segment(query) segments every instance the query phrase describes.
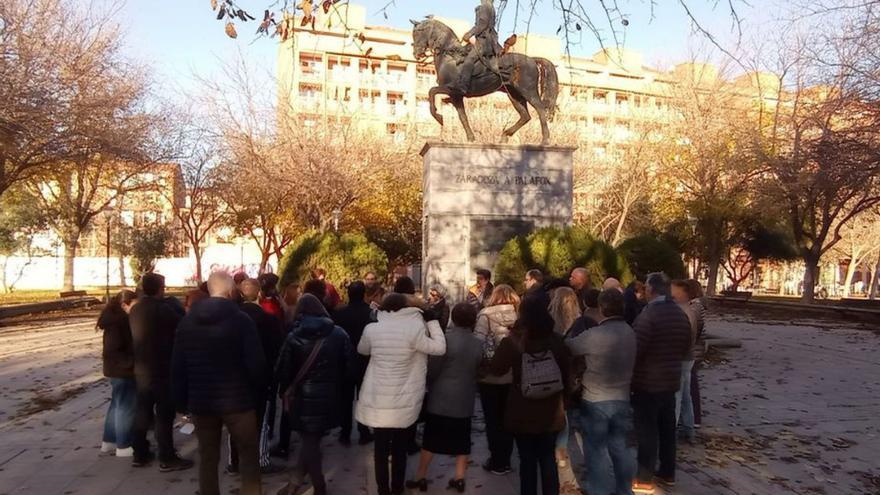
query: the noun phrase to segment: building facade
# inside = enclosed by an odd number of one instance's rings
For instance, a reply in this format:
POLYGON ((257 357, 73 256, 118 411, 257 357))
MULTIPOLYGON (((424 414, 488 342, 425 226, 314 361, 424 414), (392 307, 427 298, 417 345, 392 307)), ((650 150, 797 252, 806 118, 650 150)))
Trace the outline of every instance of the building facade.
MULTIPOLYGON (((451 137, 429 115, 428 90, 435 85, 434 66, 414 60, 411 28, 367 25, 365 7, 346 3, 330 9, 328 13, 317 12, 315 24, 300 28, 300 18, 289 19, 290 34, 279 46, 277 64, 279 91, 279 118, 299 118, 307 125, 320 119, 333 119, 370 127, 403 138, 437 139, 451 137)), ((665 71, 646 66, 641 54, 624 49, 604 49, 589 57, 566 56, 562 39, 532 34, 519 36, 510 50, 551 60, 556 65, 560 87, 557 114, 551 131, 555 136, 565 132, 564 144, 555 139, 553 143, 578 146, 575 161, 575 219, 586 217, 594 205, 593 193, 610 175, 605 168, 614 164, 647 125, 658 125, 670 118, 669 103, 677 83, 686 78, 708 88, 717 87, 720 82, 749 101, 774 99, 779 86, 778 78, 771 74, 757 73, 743 75, 730 81, 721 81, 718 68, 709 64, 685 63, 665 71), (589 173, 579 173, 579 168, 589 167, 589 173)), ((492 118, 508 118, 510 124, 518 118, 504 94, 497 93, 488 97, 492 118)), ((435 17, 453 29, 460 38, 470 27, 470 21, 435 17)), ((448 127, 458 128, 457 118, 449 105, 438 103, 448 127)), ((535 118, 529 126, 538 126, 535 118)))

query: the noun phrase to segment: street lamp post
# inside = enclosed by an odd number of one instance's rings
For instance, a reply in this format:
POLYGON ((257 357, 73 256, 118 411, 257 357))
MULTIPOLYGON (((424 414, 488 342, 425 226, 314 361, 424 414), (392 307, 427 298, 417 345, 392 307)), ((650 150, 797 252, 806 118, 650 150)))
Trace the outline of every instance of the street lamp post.
POLYGON ((339 208, 335 208, 332 212, 333 221, 334 229, 334 233, 338 233, 339 222, 341 217, 342 212, 339 208))
MULTIPOLYGON (((693 239, 696 243, 696 231, 698 220, 695 216, 688 212, 687 215, 687 220, 688 224, 691 228, 693 239)), ((697 279, 699 266, 696 254, 697 251, 695 247, 694 254, 692 272, 692 278, 697 279)))

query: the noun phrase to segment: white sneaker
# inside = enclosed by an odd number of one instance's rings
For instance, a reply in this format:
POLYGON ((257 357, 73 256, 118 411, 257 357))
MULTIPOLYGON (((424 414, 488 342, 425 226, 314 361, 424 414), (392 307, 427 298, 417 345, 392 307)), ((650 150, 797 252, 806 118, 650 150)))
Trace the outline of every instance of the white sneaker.
POLYGON ((115 452, 116 457, 133 457, 133 450, 132 446, 127 448, 123 448, 121 449, 117 448, 115 452))
POLYGON ((100 449, 101 453, 111 453, 115 451, 116 449, 116 445, 115 443, 107 442, 102 442, 101 447, 100 449))

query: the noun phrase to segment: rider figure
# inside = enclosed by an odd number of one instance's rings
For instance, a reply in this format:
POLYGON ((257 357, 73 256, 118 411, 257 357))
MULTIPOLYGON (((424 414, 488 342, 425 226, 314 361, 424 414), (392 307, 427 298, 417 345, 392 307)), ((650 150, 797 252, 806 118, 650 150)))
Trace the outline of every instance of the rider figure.
POLYGON ((477 60, 487 65, 489 69, 496 73, 498 72, 497 54, 499 46, 497 32, 495 28, 496 14, 492 0, 481 0, 481 4, 475 8, 475 26, 462 37, 464 41, 473 45, 461 65, 458 88, 463 94, 467 93, 477 60))

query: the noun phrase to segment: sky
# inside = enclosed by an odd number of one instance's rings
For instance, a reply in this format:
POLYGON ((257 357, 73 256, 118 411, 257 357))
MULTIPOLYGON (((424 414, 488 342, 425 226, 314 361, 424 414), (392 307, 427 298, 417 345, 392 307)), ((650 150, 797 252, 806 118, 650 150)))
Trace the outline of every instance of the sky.
MULTIPOLYGON (((254 36, 257 22, 238 23, 238 39, 228 38, 224 32, 225 21, 216 21, 208 0, 128 0, 121 5, 117 18, 126 32, 127 52, 133 57, 147 62, 152 68, 155 81, 167 91, 189 90, 195 87, 194 72, 206 78, 217 73, 224 59, 236 58, 239 50, 252 65, 273 74, 278 40, 254 36)), ((628 26, 622 34, 624 47, 641 52, 647 65, 665 68, 688 59, 695 48, 706 44, 705 38, 695 35, 690 21, 678 0, 657 0, 652 19, 650 10, 651 0, 617 0, 622 10, 627 13, 628 26)), ((389 4, 387 0, 362 0, 355 2, 368 8, 368 24, 408 27, 410 18, 419 19, 429 14, 466 19, 473 19, 473 10, 479 0, 447 0, 440 2, 397 0, 389 4)), ((736 37, 727 3, 714 0, 685 0, 696 18, 725 46, 732 46, 736 37)), ((747 32, 759 29, 773 15, 772 0, 747 3, 743 0, 732 0, 743 20, 741 25, 747 32)), ((539 0, 538 7, 528 28, 531 32, 546 35, 555 35, 563 17, 550 0, 539 0)), ((581 40, 576 40, 571 49, 572 54, 590 56, 601 48, 595 36, 584 30, 581 40)), ((500 36, 502 40, 514 31, 515 0, 510 0, 502 14, 500 36)), ((239 0, 239 4, 257 16, 276 0, 239 0)), ((518 34, 526 32, 528 12, 520 12, 515 30, 518 34)), ((593 18, 604 20, 604 13, 599 7, 599 0, 581 0, 586 5, 595 6, 593 18)), ((606 20, 604 36, 610 39, 606 20)), ((618 19, 614 25, 624 29, 618 19)))

